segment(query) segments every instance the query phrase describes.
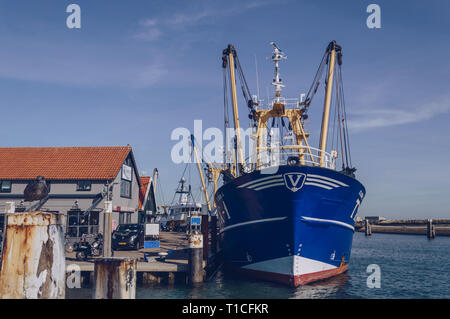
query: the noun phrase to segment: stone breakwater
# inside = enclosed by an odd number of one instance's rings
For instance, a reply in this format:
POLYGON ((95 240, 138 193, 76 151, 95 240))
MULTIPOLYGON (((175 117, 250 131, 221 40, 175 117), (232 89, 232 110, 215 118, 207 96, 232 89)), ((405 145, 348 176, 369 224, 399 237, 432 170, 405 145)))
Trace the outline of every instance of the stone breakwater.
MULTIPOLYGON (((409 220, 403 219, 393 220, 371 221, 370 222, 371 229, 372 233, 406 234, 421 235, 427 235, 427 219, 413 219, 409 220)), ((436 236, 450 236, 450 219, 433 219, 432 222, 435 228, 436 236)), ((365 232, 364 221, 355 223, 355 230, 361 232, 365 232)))

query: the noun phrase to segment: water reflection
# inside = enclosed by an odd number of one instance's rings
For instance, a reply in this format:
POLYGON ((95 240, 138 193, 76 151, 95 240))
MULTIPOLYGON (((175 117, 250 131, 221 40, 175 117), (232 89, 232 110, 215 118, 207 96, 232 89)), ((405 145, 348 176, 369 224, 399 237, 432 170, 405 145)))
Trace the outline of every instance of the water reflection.
POLYGON ((307 285, 297 287, 295 291, 290 299, 306 299, 339 298, 344 298, 346 288, 349 284, 349 276, 347 272, 340 275, 330 279, 307 285))

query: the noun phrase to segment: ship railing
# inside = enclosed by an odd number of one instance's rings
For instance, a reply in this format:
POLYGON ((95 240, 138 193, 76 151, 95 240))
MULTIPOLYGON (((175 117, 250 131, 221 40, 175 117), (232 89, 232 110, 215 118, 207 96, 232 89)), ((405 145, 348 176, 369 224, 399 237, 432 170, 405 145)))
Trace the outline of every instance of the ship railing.
POLYGON ((320 166, 335 170, 336 168, 337 151, 326 152, 316 148, 302 145, 288 145, 284 146, 266 147, 261 147, 256 150, 257 151, 246 159, 246 169, 248 172, 253 170, 285 165, 293 165, 320 166), (321 166, 322 153, 323 155, 323 163, 321 166))
POLYGON ((285 106, 285 108, 300 108, 300 104, 299 102, 300 100, 296 98, 288 98, 280 97, 278 98, 274 98, 267 101, 263 99, 260 99, 256 102, 258 102, 258 106, 256 108, 257 110, 261 110, 272 109, 275 102, 276 103, 283 103, 285 106))

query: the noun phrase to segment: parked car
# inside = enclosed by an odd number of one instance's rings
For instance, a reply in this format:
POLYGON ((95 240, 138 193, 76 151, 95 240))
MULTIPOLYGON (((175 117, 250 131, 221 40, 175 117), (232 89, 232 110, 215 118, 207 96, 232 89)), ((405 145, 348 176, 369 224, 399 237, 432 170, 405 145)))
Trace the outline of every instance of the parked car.
POLYGON ((130 248, 138 250, 144 245, 144 224, 120 224, 112 234, 112 247, 115 251, 121 248, 130 248))

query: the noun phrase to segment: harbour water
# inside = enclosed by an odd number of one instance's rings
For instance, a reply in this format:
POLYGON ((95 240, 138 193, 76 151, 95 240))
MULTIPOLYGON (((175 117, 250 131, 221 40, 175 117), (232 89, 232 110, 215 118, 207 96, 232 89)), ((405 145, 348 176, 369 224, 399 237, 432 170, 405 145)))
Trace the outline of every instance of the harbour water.
MULTIPOLYGON (((181 285, 167 286, 157 285, 137 288, 136 299, 184 299, 211 298, 222 299, 235 298, 274 299, 331 298, 351 299, 360 298, 385 298, 389 299, 398 298, 450 298, 450 272, 446 270, 450 264, 450 237, 438 237, 429 241, 426 236, 383 234, 377 234, 367 237, 362 233, 355 233, 354 238, 351 258, 348 272, 332 279, 296 288, 291 288, 273 283, 249 280, 218 272, 214 279, 197 288, 191 288, 181 285), (379 265, 381 272, 381 288, 368 288, 367 279, 371 272, 367 274, 367 267, 372 264, 379 265)), ((85 288, 79 289, 67 289, 66 298, 91 298, 92 290, 85 288)))

